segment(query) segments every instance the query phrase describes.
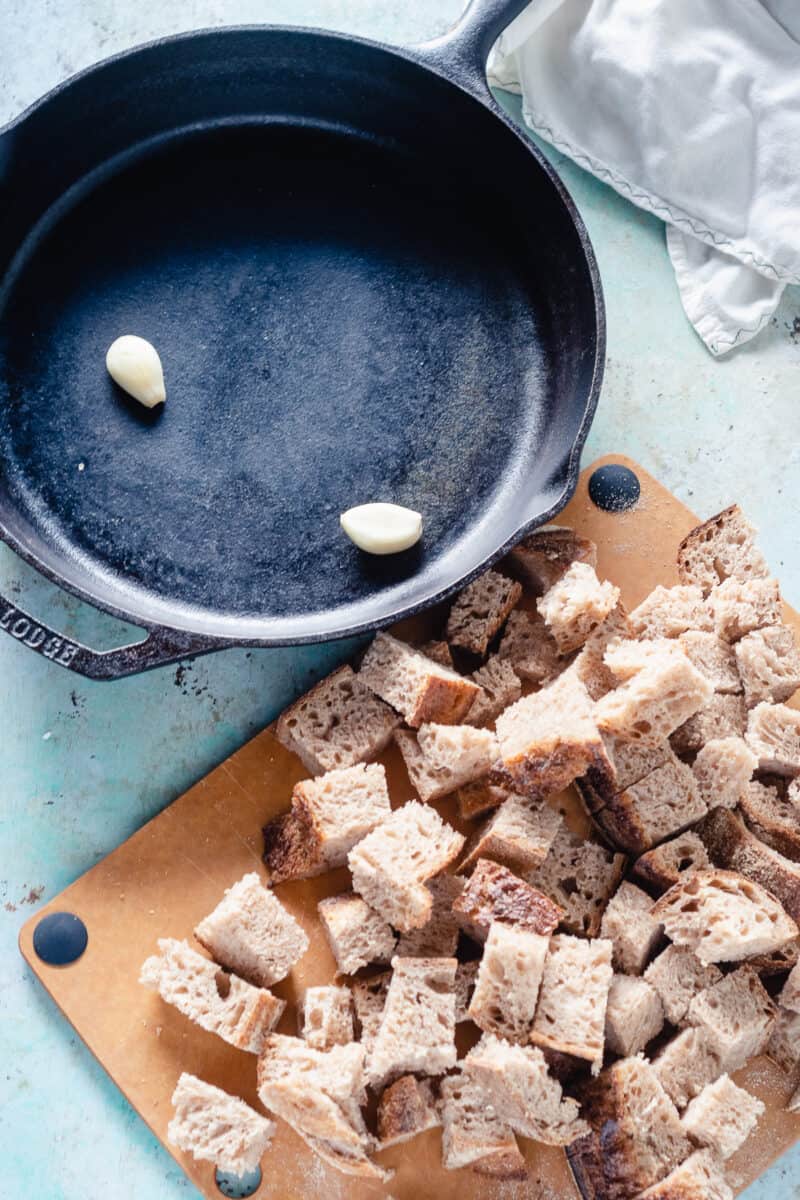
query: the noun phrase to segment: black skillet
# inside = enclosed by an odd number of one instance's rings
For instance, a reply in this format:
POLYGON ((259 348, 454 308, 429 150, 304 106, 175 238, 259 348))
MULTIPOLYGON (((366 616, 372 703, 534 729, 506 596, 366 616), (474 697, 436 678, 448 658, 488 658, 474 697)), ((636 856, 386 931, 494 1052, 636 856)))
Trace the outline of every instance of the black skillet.
POLYGON ((193 33, 145 46, 94 67, 56 90, 0 134, 0 537, 50 579, 82 598, 147 630, 143 643, 102 654, 68 641, 4 600, 0 627, 46 656, 94 679, 114 678, 222 646, 309 643, 376 629, 445 597, 565 504, 575 487, 581 448, 596 405, 603 367, 604 317, 596 265, 584 227, 562 185, 532 143, 503 117, 484 80, 488 49, 525 0, 476 0, 451 33, 427 45, 398 49, 332 33, 286 28, 243 28, 193 33), (372 559, 356 550, 338 529, 341 510, 380 498, 422 510, 426 527, 422 545, 392 559, 372 559), (105 348, 121 333, 138 333, 158 346, 166 371, 168 404, 152 415, 126 399, 104 371, 105 348))

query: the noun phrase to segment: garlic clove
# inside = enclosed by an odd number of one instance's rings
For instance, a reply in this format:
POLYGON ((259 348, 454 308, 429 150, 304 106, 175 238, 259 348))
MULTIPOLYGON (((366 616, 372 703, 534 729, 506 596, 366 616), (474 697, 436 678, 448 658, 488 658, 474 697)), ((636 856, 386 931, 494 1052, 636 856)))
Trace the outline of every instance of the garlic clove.
POLYGON ((108 349, 106 356, 107 370, 116 383, 130 395, 146 407, 151 408, 165 401, 166 395, 162 364, 156 348, 145 339, 134 335, 123 335, 115 340, 108 349))
POLYGON ((367 553, 378 555, 389 555, 408 549, 419 541, 422 535, 422 518, 420 513, 405 507, 389 503, 370 503, 350 508, 340 516, 341 527, 354 544, 367 553))

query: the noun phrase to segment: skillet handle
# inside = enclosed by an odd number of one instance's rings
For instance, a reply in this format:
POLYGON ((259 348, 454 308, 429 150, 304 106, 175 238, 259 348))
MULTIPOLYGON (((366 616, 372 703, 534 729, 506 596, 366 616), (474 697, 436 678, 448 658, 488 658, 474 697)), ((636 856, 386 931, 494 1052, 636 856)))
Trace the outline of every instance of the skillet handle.
POLYGON ((528 5, 529 0, 470 0, 468 6, 454 26, 440 37, 413 47, 414 51, 449 77, 454 77, 463 86, 483 96, 489 92, 486 76, 486 63, 490 50, 500 34, 528 5))
POLYGON ((87 678, 100 681, 113 680, 207 652, 220 646, 215 640, 161 627, 149 628, 147 637, 143 641, 104 652, 95 651, 76 641, 70 640, 34 618, 0 594, 0 629, 49 660, 87 678))

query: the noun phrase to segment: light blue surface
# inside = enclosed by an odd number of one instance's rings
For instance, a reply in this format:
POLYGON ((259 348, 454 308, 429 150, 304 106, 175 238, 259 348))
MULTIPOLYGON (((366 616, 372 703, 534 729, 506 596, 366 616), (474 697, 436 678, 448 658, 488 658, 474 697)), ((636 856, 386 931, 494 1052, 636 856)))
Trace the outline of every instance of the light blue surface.
MULTIPOLYGON (((187 1198, 196 1194, 25 970, 16 950, 17 930, 38 902, 56 894, 274 716, 284 703, 348 652, 347 644, 296 650, 231 652, 112 684, 86 683, 0 636, 3 760, 0 820, 0 937, 5 967, 0 995, 0 1196, 42 1200, 187 1198)), ((557 155, 553 156, 584 217, 597 251, 606 292, 609 332, 606 383, 584 462, 611 450, 631 454, 704 515, 737 498, 762 529, 762 542, 791 602, 800 603, 798 368, 800 364, 800 306, 797 290, 789 293, 771 326, 754 344, 717 363, 710 358, 684 319, 665 249, 663 227, 557 155)), ((113 0, 0 0, 0 124, 59 81, 101 57, 161 34, 214 24, 267 21, 319 25, 397 42, 426 39, 446 28, 458 14, 461 0, 199 0, 175 4, 146 0, 121 5, 113 0)), ((81 606, 41 580, 0 546, 0 588, 53 625, 102 649, 127 640, 119 625, 81 606)), ((788 1156, 747 1193, 751 1200, 787 1200, 798 1195, 800 1151, 788 1156)), ((503 98, 512 113, 519 113, 514 97, 503 98)))

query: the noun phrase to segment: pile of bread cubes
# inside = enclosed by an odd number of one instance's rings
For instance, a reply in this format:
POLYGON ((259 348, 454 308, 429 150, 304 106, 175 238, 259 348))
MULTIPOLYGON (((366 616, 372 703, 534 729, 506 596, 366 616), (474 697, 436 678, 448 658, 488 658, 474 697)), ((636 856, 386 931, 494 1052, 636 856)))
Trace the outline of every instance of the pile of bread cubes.
POLYGON ((164 940, 143 967, 141 981, 197 1024, 257 1056, 258 1094, 270 1118, 194 1076, 180 1076, 169 1137, 176 1146, 240 1175, 259 1163, 281 1118, 326 1162, 348 1174, 385 1181, 391 1177, 375 1153, 441 1125, 443 1166, 502 1179, 525 1179, 529 1168, 517 1138, 564 1147, 581 1193, 596 1200, 728 1200, 725 1165, 763 1116, 764 1104, 730 1079, 753 1056, 766 1053, 790 1077, 800 1070, 800 713, 785 703, 800 685, 800 655, 752 528, 735 505, 691 532, 678 547, 679 586, 657 588, 629 613, 614 583, 597 578, 595 545, 562 526, 539 529, 456 598, 440 640, 416 647, 379 632, 359 665, 337 670, 281 715, 276 733, 312 776, 295 785, 289 809, 265 828, 266 887, 255 872, 235 883, 194 932, 210 959, 184 941, 164 940), (286 1004, 269 991, 307 951, 308 936, 280 901, 280 884, 348 865, 353 889, 322 900, 317 908, 339 970, 338 982, 305 990, 297 1037, 273 1032, 286 1004), (392 809, 380 754, 394 739, 417 798, 392 809), (564 790, 575 784, 585 807, 583 838, 565 818, 564 790), (461 820, 475 826, 468 840, 442 818, 434 803, 456 795, 461 820), (471 1049, 458 1058, 455 1027, 471 1022, 471 1049))

